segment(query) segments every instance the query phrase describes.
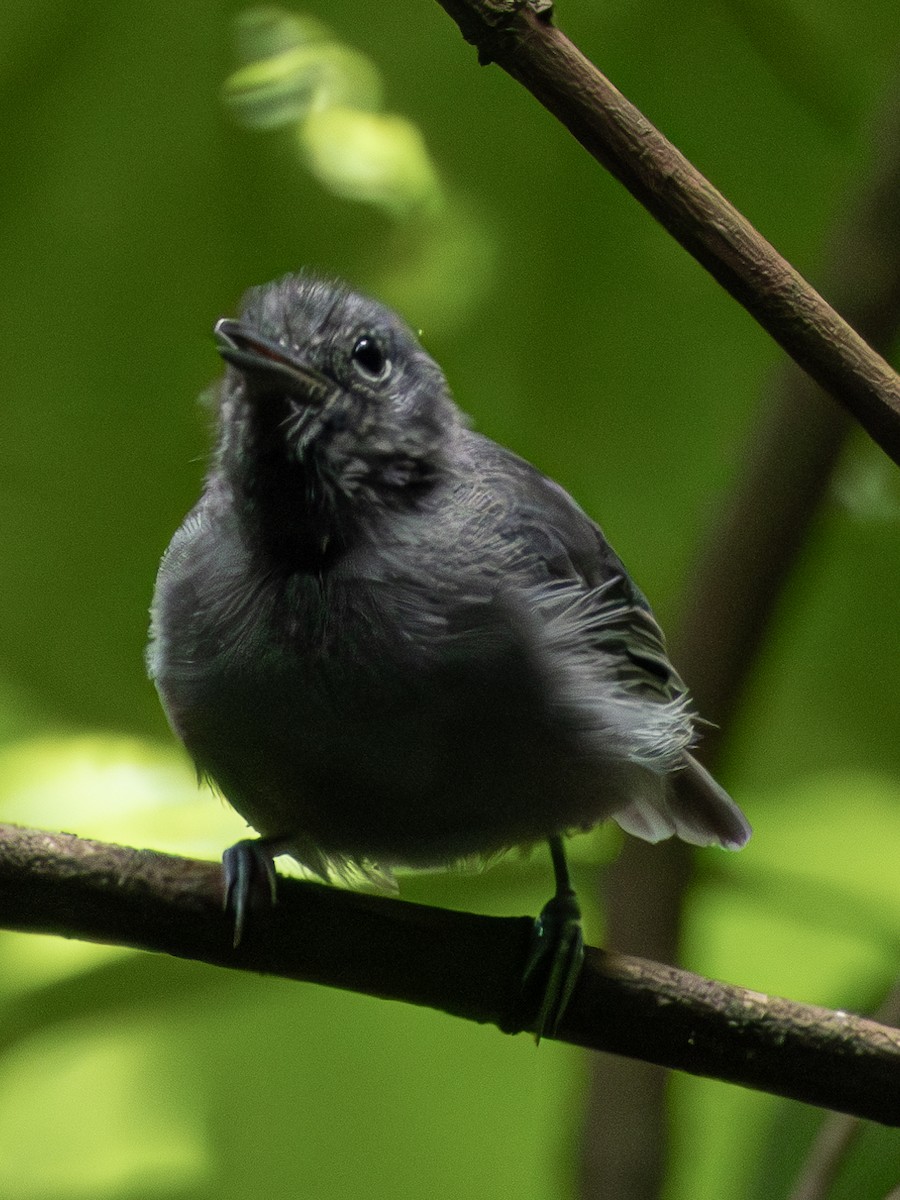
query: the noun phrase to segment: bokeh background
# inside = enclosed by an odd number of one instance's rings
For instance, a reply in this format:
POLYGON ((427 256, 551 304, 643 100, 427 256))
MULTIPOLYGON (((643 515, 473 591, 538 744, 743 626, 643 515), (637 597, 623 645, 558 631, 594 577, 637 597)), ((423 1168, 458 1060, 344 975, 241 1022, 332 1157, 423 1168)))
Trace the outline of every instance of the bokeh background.
MULTIPOLYGON (((201 487, 211 416, 196 400, 221 370, 209 331, 248 287, 303 265, 342 276, 400 308, 441 363, 474 424, 559 479, 603 526, 667 626, 675 622, 697 552, 728 495, 782 355, 759 328, 517 84, 476 58, 434 0, 322 0, 305 11, 378 66, 387 114, 402 114, 407 148, 422 137, 429 163, 384 201, 335 179, 354 162, 353 138, 317 171, 294 118, 253 129, 254 107, 223 103, 223 85, 236 66, 231 3, 5 0, 0 18, 0 430, 0 819, 215 857, 244 831, 239 820, 196 781, 167 729, 141 660, 158 556, 201 487)), ((566 1197, 576 1195, 587 1059, 571 1048, 503 1035, 414 1008, 106 948, 5 934, 0 937, 0 1196, 18 1200, 394 1197, 566 1197)), ((852 438, 727 739, 722 776, 757 828, 742 856, 704 852, 686 916, 687 965, 750 987, 840 1008, 872 1010, 896 974, 900 907, 899 491, 892 467, 861 434, 852 438)), ((882 146, 873 132, 900 65, 897 0, 822 5, 811 0, 562 0, 557 20, 616 83, 804 273, 816 280, 837 217, 882 146)), ((811 1109, 683 1076, 673 1081, 667 1200, 786 1196, 819 1118, 811 1109)), ((415 878, 403 892, 426 901, 501 913, 535 912, 549 891, 549 866, 540 854, 475 877, 415 878)), ((900 1141, 869 1127, 843 1163, 834 1197, 881 1196, 900 1181, 900 1141)), ((603 831, 575 845, 579 889, 588 904, 619 840, 603 831)), ((589 938, 603 938, 603 912, 589 913, 589 938)))

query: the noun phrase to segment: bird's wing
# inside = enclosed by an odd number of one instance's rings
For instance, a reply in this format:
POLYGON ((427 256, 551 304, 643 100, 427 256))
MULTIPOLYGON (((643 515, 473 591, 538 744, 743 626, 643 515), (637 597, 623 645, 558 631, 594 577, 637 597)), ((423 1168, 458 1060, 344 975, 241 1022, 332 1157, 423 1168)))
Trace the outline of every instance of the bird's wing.
POLYGON ((503 515, 501 540, 510 545, 511 578, 526 599, 526 608, 541 631, 546 669, 589 740, 593 738, 602 754, 612 753, 667 779, 667 786, 640 788, 627 804, 608 814, 627 831, 652 842, 675 835, 693 844, 740 848, 750 836, 750 826, 735 803, 688 751, 695 741, 695 717, 686 687, 668 658, 664 637, 644 597, 599 529, 560 487, 523 460, 492 444, 489 452, 479 455, 486 463, 482 483, 498 500, 503 515))
POLYGON ((544 666, 564 704, 569 705, 589 737, 593 733, 604 751, 663 774, 676 768, 694 738, 693 719, 686 688, 669 660, 662 633, 647 602, 596 525, 561 488, 522 459, 481 438, 472 457, 479 465, 477 486, 492 498, 491 533, 502 548, 503 571, 498 586, 513 604, 516 600, 540 650, 544 666))

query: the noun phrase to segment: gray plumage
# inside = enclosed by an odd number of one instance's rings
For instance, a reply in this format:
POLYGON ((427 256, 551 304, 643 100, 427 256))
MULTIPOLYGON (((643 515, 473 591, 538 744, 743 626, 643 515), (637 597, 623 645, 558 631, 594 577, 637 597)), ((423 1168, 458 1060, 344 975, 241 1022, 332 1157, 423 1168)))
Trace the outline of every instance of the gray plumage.
POLYGON ((482 857, 609 819, 650 842, 676 835, 690 842, 738 848, 750 834, 742 813, 688 752, 695 738, 692 708, 646 601, 597 527, 561 488, 518 457, 466 427, 437 366, 393 312, 338 285, 301 274, 249 292, 241 318, 217 326, 222 354, 230 363, 220 390, 217 447, 202 498, 177 532, 158 572, 148 663, 170 722, 195 761, 275 852, 288 852, 324 878, 388 880, 394 866, 434 867, 482 857))

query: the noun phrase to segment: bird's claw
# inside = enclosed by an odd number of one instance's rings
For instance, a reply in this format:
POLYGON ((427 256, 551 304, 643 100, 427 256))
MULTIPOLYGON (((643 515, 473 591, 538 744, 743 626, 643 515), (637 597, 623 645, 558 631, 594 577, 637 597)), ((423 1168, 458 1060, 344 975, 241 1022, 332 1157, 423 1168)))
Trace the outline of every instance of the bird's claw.
POLYGON ((534 923, 532 938, 522 980, 522 1007, 530 1014, 525 1028, 532 1028, 538 1044, 543 1036, 553 1036, 574 991, 584 959, 584 946, 580 910, 574 891, 567 889, 554 896, 544 907, 534 923))
POLYGON ((274 864, 273 845, 266 838, 241 840, 226 850, 223 856, 224 890, 224 910, 234 915, 234 930, 233 944, 236 949, 241 943, 248 914, 252 907, 272 906, 276 903, 277 875, 274 864))

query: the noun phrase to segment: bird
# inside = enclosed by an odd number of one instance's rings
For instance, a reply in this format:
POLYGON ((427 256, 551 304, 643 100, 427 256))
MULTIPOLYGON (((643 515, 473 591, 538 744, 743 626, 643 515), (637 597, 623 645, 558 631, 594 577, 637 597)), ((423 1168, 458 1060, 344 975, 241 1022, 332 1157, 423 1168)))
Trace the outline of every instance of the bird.
POLYGON ((201 497, 175 534, 160 564, 152 603, 147 665, 169 722, 201 774, 213 782, 259 837, 243 839, 223 855, 227 903, 238 943, 261 896, 275 897, 274 858, 286 853, 324 881, 393 888, 395 871, 485 864, 513 848, 550 844, 556 893, 538 916, 521 986, 536 1006, 527 1018, 538 1036, 554 1032, 575 986, 583 955, 580 914, 563 851, 565 835, 609 820, 650 843, 674 836, 692 844, 742 848, 751 830, 739 807, 694 757, 698 720, 649 604, 598 527, 558 483, 470 426, 438 365, 399 315, 339 281, 302 271, 248 291, 238 317, 218 320, 214 336, 226 368, 215 397, 216 441, 201 497))

